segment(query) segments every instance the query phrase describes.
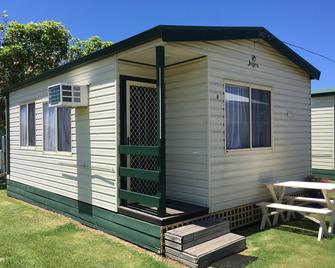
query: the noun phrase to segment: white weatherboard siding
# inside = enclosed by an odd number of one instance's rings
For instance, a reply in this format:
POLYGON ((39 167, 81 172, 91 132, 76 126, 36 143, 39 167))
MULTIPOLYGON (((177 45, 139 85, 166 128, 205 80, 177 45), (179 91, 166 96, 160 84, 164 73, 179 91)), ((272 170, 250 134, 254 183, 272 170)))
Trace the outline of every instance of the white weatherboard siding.
POLYGON ((115 58, 109 58, 92 63, 60 75, 10 93, 10 141, 11 155, 10 162, 11 170, 10 179, 22 183, 111 210, 117 211, 117 168, 116 135, 117 131, 116 122, 117 115, 116 102, 116 92, 115 81, 116 77, 115 58), (47 99, 47 87, 60 82, 84 85, 90 84, 89 91, 89 107, 72 109, 72 152, 43 152, 43 138, 42 105, 47 99), (36 101, 36 147, 28 148, 20 147, 19 126, 19 104, 36 101))
POLYGON ((203 59, 168 68, 166 71, 166 168, 167 194, 169 198, 199 205, 208 206, 208 175, 207 130, 207 59, 203 59))
POLYGON ((119 61, 118 64, 118 74, 120 75, 124 75, 136 77, 152 79, 156 79, 156 69, 153 67, 148 66, 144 65, 137 64, 119 61))
POLYGON ((260 182, 268 180, 301 180, 311 174, 311 146, 310 99, 310 81, 308 75, 264 41, 260 40, 246 40, 202 42, 181 42, 174 45, 185 47, 208 56, 209 88, 209 205, 211 211, 216 211, 255 202, 269 197, 268 191, 260 182), (238 152, 225 152, 224 100, 224 80, 232 80, 272 87, 272 98, 273 150, 245 150, 238 152), (247 65, 252 55, 256 55, 259 68, 253 68, 247 65))
POLYGON ((258 201, 269 196, 268 192, 259 181, 266 180, 301 180, 311 174, 310 81, 306 74, 283 56, 262 41, 254 42, 247 40, 238 41, 216 42, 208 44, 208 49, 211 54, 209 58, 210 123, 210 164, 211 210, 218 210, 258 201), (271 87, 272 108, 273 150, 248 150, 240 152, 225 152, 224 106, 223 83, 224 79, 229 79, 263 85, 271 87), (248 62, 252 55, 256 55, 259 68, 248 67, 248 62), (216 51, 212 52, 213 47, 216 51))
POLYGON ((334 169, 334 108, 335 100, 334 96, 326 96, 322 97, 312 97, 312 113, 311 115, 312 119, 312 167, 318 169, 334 169))

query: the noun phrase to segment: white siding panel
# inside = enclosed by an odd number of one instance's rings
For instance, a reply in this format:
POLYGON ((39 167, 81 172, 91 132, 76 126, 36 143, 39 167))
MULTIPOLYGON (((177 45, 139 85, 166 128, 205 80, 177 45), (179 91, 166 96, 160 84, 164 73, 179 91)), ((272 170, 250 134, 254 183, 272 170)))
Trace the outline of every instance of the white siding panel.
POLYGON ((124 75, 138 77, 153 79, 155 79, 155 68, 149 66, 131 63, 120 61, 118 63, 118 72, 120 75, 124 75))
POLYGON ((208 206, 208 182, 207 125, 207 59, 204 59, 187 63, 168 68, 166 73, 166 168, 167 194, 169 198, 199 205, 208 206))
POLYGON ((318 169, 334 169, 334 108, 335 100, 334 96, 326 96, 322 97, 312 97, 312 112, 311 116, 312 124, 312 167, 318 169))
POLYGON ((42 189, 85 202, 117 212, 117 174, 116 135, 117 131, 116 122, 117 115, 116 102, 116 73, 115 58, 111 57, 85 66, 35 84, 11 93, 10 98, 11 163, 11 172, 10 179, 42 189), (89 83, 89 106, 72 109, 72 153, 43 152, 43 133, 42 110, 43 102, 47 100, 47 86, 60 82, 85 85, 89 83), (36 147, 32 148, 19 147, 19 104, 35 100, 36 106, 36 147))

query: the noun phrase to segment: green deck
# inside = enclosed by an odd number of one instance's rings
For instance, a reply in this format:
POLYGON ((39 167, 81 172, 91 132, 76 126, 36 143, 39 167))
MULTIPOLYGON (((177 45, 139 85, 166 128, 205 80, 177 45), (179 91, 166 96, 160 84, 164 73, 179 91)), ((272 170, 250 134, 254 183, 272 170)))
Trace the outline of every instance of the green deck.
POLYGON ((160 226, 156 225, 98 207, 76 200, 53 193, 20 183, 11 180, 7 180, 7 192, 8 196, 23 200, 29 203, 61 213, 74 219, 85 225, 111 234, 158 253, 161 253, 160 242, 160 226))

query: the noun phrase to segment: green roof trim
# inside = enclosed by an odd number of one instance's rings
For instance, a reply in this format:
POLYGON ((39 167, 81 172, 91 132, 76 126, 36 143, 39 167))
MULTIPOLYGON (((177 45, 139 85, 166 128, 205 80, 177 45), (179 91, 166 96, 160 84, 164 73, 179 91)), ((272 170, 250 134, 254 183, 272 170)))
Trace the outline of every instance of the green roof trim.
POLYGON ((3 92, 13 91, 61 74, 86 64, 91 63, 127 50, 154 40, 160 38, 165 42, 186 41, 203 41, 247 39, 256 38, 261 38, 307 73, 311 79, 320 79, 320 71, 304 59, 263 27, 231 27, 209 26, 184 26, 160 25, 119 42, 86 56, 42 73, 41 74, 16 84, 4 90, 3 92))
POLYGON ((327 88, 329 89, 324 89, 312 90, 312 97, 330 96, 334 96, 335 94, 335 88, 327 88))

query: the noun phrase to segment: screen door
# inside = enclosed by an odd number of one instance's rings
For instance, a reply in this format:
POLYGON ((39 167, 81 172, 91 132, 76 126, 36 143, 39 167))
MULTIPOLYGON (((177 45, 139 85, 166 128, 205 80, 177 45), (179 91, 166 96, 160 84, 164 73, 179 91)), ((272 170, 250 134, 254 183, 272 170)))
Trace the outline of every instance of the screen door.
MULTIPOLYGON (((127 139, 128 145, 139 146, 157 146, 158 109, 156 84, 146 83, 134 81, 127 81, 127 139)), ((131 168, 149 170, 157 170, 158 158, 157 156, 134 155, 127 155, 127 166, 131 168)), ((133 177, 128 177, 127 182, 127 188, 133 192, 136 192, 148 195, 156 195, 157 191, 157 183, 138 179, 133 177)))

